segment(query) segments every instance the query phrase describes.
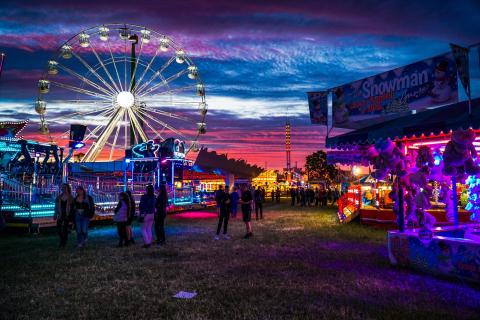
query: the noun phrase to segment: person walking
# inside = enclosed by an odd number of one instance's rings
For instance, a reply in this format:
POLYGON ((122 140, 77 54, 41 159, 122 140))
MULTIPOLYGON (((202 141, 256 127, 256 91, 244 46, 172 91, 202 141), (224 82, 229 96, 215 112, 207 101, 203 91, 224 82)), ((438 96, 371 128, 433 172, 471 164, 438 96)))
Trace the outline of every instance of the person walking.
POLYGON ((64 248, 66 245, 68 240, 69 226, 71 222, 73 222, 74 217, 73 208, 74 199, 72 195, 71 188, 69 184, 64 183, 61 187, 61 194, 57 196, 55 201, 54 214, 54 220, 56 220, 57 232, 59 236, 60 241, 59 248, 64 248))
POLYGON ((159 190, 155 205, 156 210, 154 219, 155 221, 155 232, 158 245, 163 245, 166 243, 165 230, 165 221, 167 213, 168 199, 168 193, 165 184, 161 184, 159 190))
POLYGON ((260 219, 263 219, 263 204, 264 200, 262 191, 260 187, 257 187, 257 188, 254 193, 255 206, 256 220, 259 220, 259 211, 260 213, 260 219))
POLYGON ((279 203, 280 203, 280 190, 277 186, 275 195, 276 199, 276 202, 279 203))
POLYGON ((139 222, 141 222, 141 229, 144 242, 143 248, 149 248, 152 243, 152 228, 154 220, 155 206, 156 201, 154 193, 154 189, 152 185, 147 185, 146 189, 146 193, 141 196, 139 207, 139 222))
POLYGON ((305 207, 306 205, 306 196, 304 188, 301 188, 299 193, 300 195, 300 199, 301 207, 305 207))
POLYGON ((318 207, 320 200, 320 191, 318 187, 316 187, 315 190, 315 195, 314 193, 315 201, 315 207, 318 207))
POLYGON ((290 189, 291 205, 291 206, 295 206, 296 195, 296 191, 292 186, 290 189))
POLYGON ((272 187, 271 196, 272 204, 275 200, 275 191, 272 187))
POLYGON ((246 234, 244 237, 245 239, 249 238, 253 236, 252 230, 251 219, 251 213, 252 195, 250 191, 245 184, 242 188, 242 193, 240 198, 241 200, 242 217, 246 227, 246 234))
POLYGON ((231 216, 232 218, 236 218, 238 208, 239 196, 238 191, 238 187, 234 187, 234 189, 230 195, 230 208, 231 216))
POLYGON ((86 193, 85 189, 81 186, 77 186, 76 191, 76 196, 74 200, 73 206, 75 215, 75 222, 77 237, 77 247, 81 248, 81 247, 85 246, 88 239, 88 228, 90 220, 94 214, 94 203, 92 197, 86 193))
POLYGON ((113 218, 117 225, 117 230, 119 238, 119 242, 118 247, 128 246, 129 244, 127 230, 127 222, 129 217, 130 203, 129 195, 125 192, 121 192, 119 195, 119 201, 115 210, 114 209, 115 214, 113 218))
POLYGON ((132 224, 134 218, 136 214, 136 203, 134 198, 130 190, 127 190, 126 193, 128 197, 128 215, 127 219, 126 224, 127 242, 133 244, 135 243, 133 235, 133 231, 132 224))
POLYGON ((230 196, 228 192, 228 186, 226 186, 225 191, 219 192, 219 206, 220 210, 219 217, 216 234, 214 238, 214 240, 219 240, 220 233, 222 225, 223 223, 223 238, 226 239, 230 239, 230 238, 227 233, 228 229, 229 214, 230 200, 230 196))

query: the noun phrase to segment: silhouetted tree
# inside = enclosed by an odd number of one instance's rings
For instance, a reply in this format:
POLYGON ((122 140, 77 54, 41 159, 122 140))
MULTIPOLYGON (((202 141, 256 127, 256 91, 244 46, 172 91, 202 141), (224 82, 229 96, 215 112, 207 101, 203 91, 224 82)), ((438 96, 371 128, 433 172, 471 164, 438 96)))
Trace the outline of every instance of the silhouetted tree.
POLYGON ((305 167, 309 181, 312 180, 325 180, 328 185, 332 184, 336 179, 337 173, 338 175, 338 170, 335 165, 329 164, 327 162, 327 154, 323 151, 318 151, 312 154, 311 154, 306 157, 306 162, 305 167))

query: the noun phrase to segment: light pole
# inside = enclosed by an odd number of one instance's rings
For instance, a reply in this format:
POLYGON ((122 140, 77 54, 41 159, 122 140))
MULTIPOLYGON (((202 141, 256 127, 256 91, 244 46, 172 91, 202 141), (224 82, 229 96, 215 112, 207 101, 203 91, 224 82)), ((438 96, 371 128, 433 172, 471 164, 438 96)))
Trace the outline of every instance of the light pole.
MULTIPOLYGON (((134 94, 135 88, 135 77, 136 67, 135 69, 136 62, 135 64, 136 56, 136 46, 138 43, 138 36, 135 34, 128 36, 128 40, 131 44, 131 59, 130 70, 131 88, 130 90, 132 94, 134 94)), ((136 141, 135 137, 134 128, 134 124, 131 118, 130 121, 130 137, 131 147, 135 146, 136 144, 142 142, 140 141, 136 141)), ((143 126, 143 121, 139 118, 139 123, 142 128, 143 126)))
POLYGON ((2 52, 0 55, 0 77, 1 79, 1 75, 3 68, 4 62, 6 57, 5 53, 2 52))

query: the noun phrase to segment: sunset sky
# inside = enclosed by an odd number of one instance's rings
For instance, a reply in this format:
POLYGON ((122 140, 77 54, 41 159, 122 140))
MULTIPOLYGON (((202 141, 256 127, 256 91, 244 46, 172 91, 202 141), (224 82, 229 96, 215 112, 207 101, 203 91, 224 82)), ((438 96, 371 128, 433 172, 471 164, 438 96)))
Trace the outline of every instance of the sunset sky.
MULTIPOLYGON (((45 71, 47 61, 62 43, 83 29, 108 23, 128 23, 142 25, 171 37, 184 49, 198 67, 206 87, 206 100, 210 108, 206 119, 208 133, 201 137, 200 144, 213 150, 269 168, 281 168, 285 166, 284 138, 284 124, 288 114, 292 124, 292 162, 302 166, 306 155, 323 147, 326 127, 310 125, 306 92, 325 89, 448 51, 450 41, 462 45, 469 45, 480 41, 480 1, 269 1, 199 1, 107 1, 3 1, 0 8, 0 50, 8 55, 0 81, 0 121, 30 119, 38 121, 33 106, 37 93, 37 82, 45 71)), ((33 124, 23 133, 30 138, 37 128, 33 124)))

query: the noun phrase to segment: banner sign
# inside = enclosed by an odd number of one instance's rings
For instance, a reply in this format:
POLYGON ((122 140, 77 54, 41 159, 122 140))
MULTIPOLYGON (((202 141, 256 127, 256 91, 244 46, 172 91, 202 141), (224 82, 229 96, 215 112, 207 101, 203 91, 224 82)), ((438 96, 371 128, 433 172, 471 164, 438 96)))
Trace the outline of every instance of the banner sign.
POLYGON ((321 92, 307 92, 310 114, 311 124, 327 125, 328 113, 328 91, 323 91, 321 92))
POLYGON ((468 97, 470 97, 470 86, 469 63, 469 49, 454 44, 450 44, 451 48, 455 61, 458 72, 459 77, 462 84, 468 97))
POLYGON ((333 89, 332 107, 333 117, 333 126, 344 128, 357 129, 416 112, 421 112, 428 108, 458 102, 457 70, 453 55, 449 52, 445 54, 421 61, 338 87, 333 89))

